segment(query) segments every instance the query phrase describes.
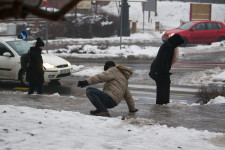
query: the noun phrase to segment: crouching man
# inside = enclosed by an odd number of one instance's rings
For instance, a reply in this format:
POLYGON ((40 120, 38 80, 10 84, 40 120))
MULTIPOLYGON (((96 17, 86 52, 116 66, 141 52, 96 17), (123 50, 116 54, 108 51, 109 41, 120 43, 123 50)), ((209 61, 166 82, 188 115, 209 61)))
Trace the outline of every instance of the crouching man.
POLYGON ((135 112, 139 110, 135 108, 135 105, 131 94, 128 88, 128 80, 132 74, 132 71, 126 67, 121 65, 116 66, 114 62, 112 61, 107 61, 104 66, 104 72, 96 75, 87 79, 88 80, 80 81, 78 83, 78 87, 82 88, 86 86, 105 82, 103 89, 103 91, 100 90, 92 87, 88 87, 86 90, 86 94, 89 99, 94 106, 95 106, 96 110, 92 110, 91 109, 90 114, 97 116, 105 116, 109 117, 110 115, 107 109, 109 108, 113 108, 119 104, 123 98, 125 99, 129 109, 129 112, 135 112))

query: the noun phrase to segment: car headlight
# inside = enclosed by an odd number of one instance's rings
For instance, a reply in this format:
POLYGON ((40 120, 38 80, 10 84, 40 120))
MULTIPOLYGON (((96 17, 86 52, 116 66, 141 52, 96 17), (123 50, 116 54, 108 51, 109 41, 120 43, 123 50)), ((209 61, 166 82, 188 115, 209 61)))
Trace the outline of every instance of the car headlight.
POLYGON ((175 34, 173 32, 171 35, 170 33, 170 37, 171 37, 175 34))
POLYGON ((71 65, 71 64, 68 60, 67 63, 69 68, 71 65))
POLYGON ((165 30, 162 34, 163 36, 165 34, 165 30))
POLYGON ((43 63, 43 66, 47 69, 56 68, 56 66, 52 64, 48 63, 43 63))

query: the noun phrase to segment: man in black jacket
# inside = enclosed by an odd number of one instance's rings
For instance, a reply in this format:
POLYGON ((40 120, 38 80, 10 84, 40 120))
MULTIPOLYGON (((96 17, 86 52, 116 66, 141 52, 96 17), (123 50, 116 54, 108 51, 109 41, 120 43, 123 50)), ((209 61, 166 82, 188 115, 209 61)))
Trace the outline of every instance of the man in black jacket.
POLYGON ((40 38, 37 38, 37 40, 35 46, 30 48, 30 59, 29 66, 27 72, 27 79, 29 83, 29 89, 28 94, 33 94, 35 90, 36 87, 37 89, 37 94, 43 94, 43 88, 44 78, 43 61, 41 54, 41 52, 43 49, 45 44, 44 43, 40 38))
POLYGON ((156 82, 157 89, 156 104, 165 104, 169 103, 170 91, 170 82, 171 84, 170 77, 170 70, 172 65, 177 61, 178 53, 178 48, 176 48, 184 43, 184 41, 180 35, 176 34, 171 37, 166 42, 162 44, 155 59, 151 65, 150 70, 149 76, 156 82))

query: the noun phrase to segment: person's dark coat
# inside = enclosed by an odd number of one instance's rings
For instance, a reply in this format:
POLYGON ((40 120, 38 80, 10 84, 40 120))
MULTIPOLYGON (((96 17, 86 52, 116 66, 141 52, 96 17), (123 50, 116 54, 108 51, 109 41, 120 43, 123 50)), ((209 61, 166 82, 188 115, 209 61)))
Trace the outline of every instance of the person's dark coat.
POLYGON ((41 49, 38 47, 31 47, 30 50, 30 61, 27 73, 27 79, 30 84, 42 84, 44 81, 44 77, 43 64, 43 60, 41 54, 41 49))
POLYGON ((150 70, 149 76, 153 79, 159 81, 171 82, 170 81, 170 72, 169 72, 171 68, 172 62, 173 57, 175 48, 180 45, 183 44, 184 41, 179 35, 175 34, 175 35, 168 39, 168 41, 162 44, 155 59, 151 65, 150 70))

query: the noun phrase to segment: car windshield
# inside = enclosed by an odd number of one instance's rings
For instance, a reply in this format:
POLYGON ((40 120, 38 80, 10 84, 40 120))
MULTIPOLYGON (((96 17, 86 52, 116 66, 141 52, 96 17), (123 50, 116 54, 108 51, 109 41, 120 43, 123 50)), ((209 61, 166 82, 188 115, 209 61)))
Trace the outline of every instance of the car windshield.
POLYGON ((5 42, 8 44, 20 55, 24 54, 28 52, 31 46, 31 44, 25 41, 21 40, 16 40, 18 41, 11 41, 5 42))
POLYGON ((191 26, 195 24, 194 22, 188 22, 184 24, 179 27, 178 28, 178 29, 183 30, 188 30, 191 26))

